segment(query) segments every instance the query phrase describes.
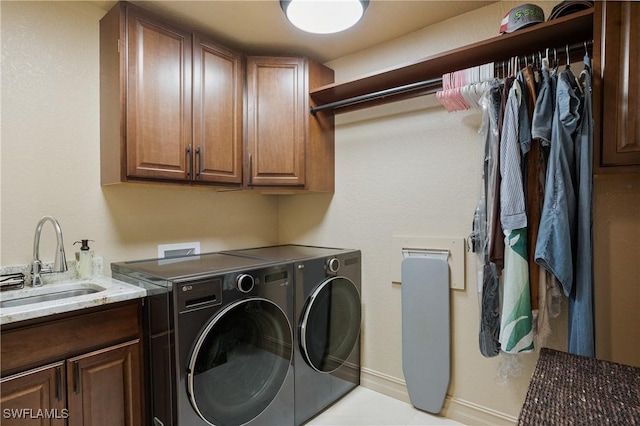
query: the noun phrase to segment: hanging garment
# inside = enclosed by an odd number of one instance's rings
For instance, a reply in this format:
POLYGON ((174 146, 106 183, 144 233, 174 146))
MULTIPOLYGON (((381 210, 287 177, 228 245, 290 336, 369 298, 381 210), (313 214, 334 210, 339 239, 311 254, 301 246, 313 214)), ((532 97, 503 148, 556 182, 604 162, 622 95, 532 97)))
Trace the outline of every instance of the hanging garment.
POLYGON ((521 70, 526 96, 526 116, 521 118, 521 122, 525 121, 528 126, 525 131, 520 137, 521 142, 526 139, 531 146, 525 156, 524 166, 524 185, 526 197, 526 206, 528 222, 527 247, 528 256, 530 293, 531 307, 534 312, 534 318, 537 318, 539 301, 539 283, 540 268, 535 262, 535 244, 537 240, 544 190, 540 188, 541 184, 539 177, 541 173, 542 163, 542 153, 539 140, 532 138, 532 120, 537 99, 537 90, 534 73, 530 65, 521 70))
POLYGON ((592 222, 592 161, 593 127, 591 89, 591 62, 589 56, 584 56, 585 68, 580 75, 580 79, 584 79, 581 115, 580 135, 576 142, 576 160, 578 185, 577 234, 577 246, 575 274, 575 281, 569 301, 569 352, 574 354, 595 357, 594 342, 593 303, 593 275, 592 222))
MULTIPOLYGON (((490 205, 488 200, 488 208, 492 210, 488 216, 489 224, 489 260, 496 265, 497 274, 500 275, 504 265, 504 238, 500 224, 500 217, 501 205, 500 196, 496 195, 490 205)), ((498 140, 502 139, 502 133, 506 103, 510 89, 514 81, 514 77, 506 78, 502 89, 502 93, 500 106, 498 116, 498 140)), ((501 184, 500 159, 498 154, 494 163, 495 171, 493 175, 495 180, 493 184, 496 191, 500 190, 501 184)))
POLYGON ((543 146, 549 146, 551 141, 552 125, 555 106, 555 80, 551 75, 548 66, 548 62, 545 58, 540 74, 540 83, 532 120, 532 138, 540 140, 543 146))
POLYGON ((509 92, 504 116, 500 147, 500 171, 501 177, 500 192, 501 202, 500 219, 505 237, 505 249, 503 279, 503 298, 501 311, 500 344, 502 351, 509 353, 529 352, 533 350, 533 340, 526 242, 527 222, 521 165, 522 147, 519 138, 519 109, 522 98, 522 89, 519 82, 515 80, 509 92))
MULTIPOLYGON (((545 183, 549 148, 551 137, 555 103, 555 72, 553 77, 549 69, 548 59, 544 58, 541 65, 539 86, 532 118, 532 136, 534 149, 538 148, 536 173, 535 177, 529 174, 529 179, 536 179, 538 205, 537 220, 532 219, 530 223, 536 223, 539 230, 542 209, 545 191, 545 183)), ((557 285, 552 274, 535 264, 535 246, 539 232, 535 232, 535 237, 531 233, 529 242, 530 254, 530 267, 532 272, 534 267, 539 268, 538 279, 538 290, 537 294, 538 302, 538 313, 536 319, 536 344, 540 347, 544 346, 547 338, 551 332, 550 317, 552 317, 552 303, 559 305, 560 292, 554 290, 557 285), (552 294, 556 294, 558 301, 554 301, 552 294)), ((532 288, 536 278, 535 272, 530 274, 532 288)), ((528 204, 533 217, 536 205, 528 204)), ((534 291, 532 290, 532 308, 535 309, 534 291)))
POLYGON ((484 357, 493 357, 500 353, 499 335, 500 329, 500 298, 499 277, 496 265, 489 260, 489 243, 492 239, 491 235, 491 226, 494 201, 499 195, 499 187, 496 187, 496 174, 498 174, 499 142, 498 119, 501 100, 501 86, 496 80, 482 100, 483 106, 484 153, 483 172, 484 201, 481 206, 482 221, 475 226, 481 229, 483 236, 481 243, 480 254, 482 261, 482 279, 480 299, 480 319, 479 342, 480 351, 484 357))
POLYGON ((575 253, 576 218, 575 167, 575 152, 574 145, 579 122, 580 99, 576 93, 577 85, 574 75, 568 67, 558 77, 556 92, 556 102, 552 127, 551 145, 548 164, 545 195, 535 255, 536 262, 554 275, 561 285, 565 296, 569 296, 573 285, 573 269, 575 253))
POLYGON ((500 343, 502 351, 510 354, 532 352, 534 348, 528 270, 526 228, 505 231, 505 259, 503 304, 501 316, 500 343))
POLYGON ((501 176, 500 193, 500 221, 503 230, 525 228, 527 223, 521 165, 522 148, 519 142, 519 107, 522 96, 522 90, 519 82, 515 80, 509 92, 505 112, 500 143, 500 172, 501 176))
MULTIPOLYGON (((561 313, 563 300, 564 298, 562 287, 554 275, 546 269, 542 268, 544 272, 544 276, 547 292, 547 308, 549 312, 549 316, 556 319, 561 313)), ((550 126, 552 125, 555 108, 555 100, 558 76, 558 68, 553 68, 550 72, 550 85, 553 105, 550 119, 549 120, 550 126)), ((544 182, 541 187, 545 195, 546 193, 546 185, 548 162, 550 151, 550 141, 548 144, 542 143, 542 155, 545 169, 545 174, 539 178, 544 182)), ((549 133, 549 142, 551 139, 551 127, 549 133)))

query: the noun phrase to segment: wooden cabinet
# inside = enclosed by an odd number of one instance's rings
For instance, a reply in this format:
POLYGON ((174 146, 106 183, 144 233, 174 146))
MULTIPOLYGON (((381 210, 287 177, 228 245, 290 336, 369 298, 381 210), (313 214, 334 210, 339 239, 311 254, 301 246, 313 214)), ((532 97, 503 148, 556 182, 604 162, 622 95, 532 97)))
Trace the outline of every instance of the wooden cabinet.
POLYGON ((101 180, 103 185, 129 181, 154 181, 193 184, 217 185, 225 187, 267 190, 285 189, 330 192, 334 191, 334 117, 331 111, 310 115, 310 107, 315 105, 308 95, 311 90, 334 82, 334 71, 307 58, 269 57, 249 57, 245 68, 243 55, 219 45, 198 34, 163 21, 126 2, 119 2, 100 20, 101 116, 101 180), (247 86, 246 115, 244 93, 247 86))
POLYGON ((127 8, 127 32, 124 49, 127 53, 126 85, 126 174, 128 178, 150 178, 188 180, 191 170, 189 166, 187 147, 191 144, 191 54, 192 37, 190 33, 158 21, 141 12, 136 8, 127 8))
POLYGON ((131 301, 107 307, 90 309, 81 313, 71 313, 2 326, 1 368, 2 374, 1 385, 3 424, 38 425, 128 425, 135 426, 144 424, 144 408, 140 301, 131 301))
POLYGON ((101 100, 101 178, 103 184, 140 180, 192 183, 197 182, 240 185, 241 181, 242 119, 242 55, 220 47, 189 31, 157 19, 138 8, 120 1, 100 22, 101 100))
POLYGON ((640 88, 640 3, 632 1, 596 1, 595 5, 594 20, 594 114, 596 121, 595 138, 595 166, 596 172, 640 171, 640 88))
POLYGON ((248 187, 286 187, 316 191, 334 191, 334 117, 332 112, 322 112, 312 116, 309 111, 311 103, 308 93, 311 89, 332 83, 334 79, 333 70, 306 58, 274 57, 247 57, 247 115, 246 180, 248 187))
POLYGON ((138 339, 130 342, 74 357, 67 361, 68 404, 69 426, 85 425, 90 426, 130 425, 134 426, 141 424, 141 406, 139 396, 142 390, 140 380, 141 369, 140 360, 140 343, 138 339))
POLYGON ((68 411, 66 407, 66 396, 64 378, 64 361, 52 364, 0 379, 2 418, 2 424, 7 426, 14 425, 39 425, 64 426, 68 417, 68 411))
POLYGON ((196 167, 195 181, 242 184, 243 90, 243 80, 244 72, 242 56, 236 52, 227 49, 195 34, 194 39, 193 88, 194 96, 193 100, 194 148, 196 167))

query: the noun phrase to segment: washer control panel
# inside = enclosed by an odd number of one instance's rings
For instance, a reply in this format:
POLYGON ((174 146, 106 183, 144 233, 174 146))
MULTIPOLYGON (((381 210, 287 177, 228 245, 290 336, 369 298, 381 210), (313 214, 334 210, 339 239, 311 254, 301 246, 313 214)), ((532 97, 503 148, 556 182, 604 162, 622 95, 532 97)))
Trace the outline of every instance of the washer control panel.
POLYGON ((176 296, 178 312, 189 311, 187 310, 198 309, 207 306, 214 306, 222 303, 222 280, 219 278, 212 278, 202 280, 185 282, 181 283, 176 286, 177 292, 176 296))

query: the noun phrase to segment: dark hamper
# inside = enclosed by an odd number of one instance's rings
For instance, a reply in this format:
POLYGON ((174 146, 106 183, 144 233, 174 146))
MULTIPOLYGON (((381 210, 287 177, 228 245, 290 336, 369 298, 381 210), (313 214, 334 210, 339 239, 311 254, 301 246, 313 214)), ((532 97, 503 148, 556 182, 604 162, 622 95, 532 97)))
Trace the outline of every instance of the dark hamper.
POLYGON ((542 347, 518 421, 517 425, 640 425, 640 368, 571 354, 542 347))

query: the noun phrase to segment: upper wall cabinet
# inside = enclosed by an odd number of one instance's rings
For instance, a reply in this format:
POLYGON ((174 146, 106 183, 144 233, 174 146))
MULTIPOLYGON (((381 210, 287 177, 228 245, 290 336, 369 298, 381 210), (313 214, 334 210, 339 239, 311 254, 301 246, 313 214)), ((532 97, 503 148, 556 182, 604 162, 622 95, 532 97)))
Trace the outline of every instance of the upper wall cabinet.
POLYGON ((309 115, 310 104, 309 90, 334 82, 334 71, 307 58, 271 57, 247 57, 247 142, 245 160, 246 188, 283 189, 334 192, 334 116, 332 112, 309 115))
POLYGON ((630 1, 596 1, 595 5, 594 24, 594 114, 600 125, 595 128, 595 170, 600 173, 629 171, 640 172, 640 2, 630 1))
POLYGON ((194 60, 193 97, 193 127, 196 181, 235 184, 242 184, 243 94, 243 81, 244 73, 242 57, 239 53, 229 50, 199 36, 194 34, 194 45, 193 56, 194 60))
POLYGON ((241 185, 242 137, 242 56, 182 29, 158 20, 136 7, 120 1, 100 22, 101 98, 101 175, 103 184, 139 180, 231 184, 241 185))

